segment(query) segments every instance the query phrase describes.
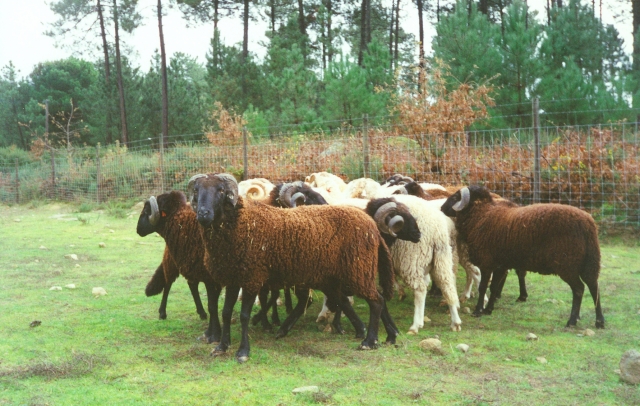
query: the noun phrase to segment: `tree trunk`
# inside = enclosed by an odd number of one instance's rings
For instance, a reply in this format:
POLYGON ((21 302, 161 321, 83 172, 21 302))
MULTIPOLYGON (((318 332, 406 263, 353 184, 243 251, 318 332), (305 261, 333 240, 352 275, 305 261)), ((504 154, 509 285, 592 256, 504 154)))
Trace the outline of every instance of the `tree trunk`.
POLYGON ((550 4, 549 0, 547 0, 547 23, 549 27, 551 23, 551 11, 550 4))
POLYGON ((503 10, 504 6, 503 4, 503 0, 498 0, 498 6, 500 10, 499 9, 501 24, 501 33, 502 39, 504 42, 504 14, 503 10))
POLYGON ((333 5, 332 0, 327 0, 327 12, 328 16, 327 21, 327 32, 328 54, 327 52, 329 64, 333 59, 333 49, 332 42, 333 38, 332 33, 332 25, 333 5))
POLYGON ((242 60, 242 64, 244 64, 248 56, 248 40, 249 18, 249 0, 244 0, 243 23, 243 39, 242 60))
POLYGON ((394 38, 395 42, 394 47, 394 55, 393 57, 395 65, 394 67, 396 70, 398 66, 399 56, 398 48, 399 44, 399 16, 400 4, 400 0, 396 0, 395 23, 395 33, 394 38))
POLYGON ((366 14, 366 39, 367 49, 370 42, 371 44, 372 36, 371 13, 371 0, 365 0, 367 1, 366 14))
POLYGON ((161 58, 162 102, 162 127, 163 145, 168 146, 168 87, 167 80, 166 57, 163 29, 162 20, 162 7, 161 0, 158 0, 157 6, 160 47, 161 58))
POLYGON ((487 16, 488 16, 489 10, 489 1, 487 0, 479 0, 478 5, 478 11, 487 16))
POLYGON ((360 44, 358 56, 358 65, 362 67, 364 49, 366 48, 366 17, 367 0, 362 0, 360 17, 361 21, 360 32, 360 44))
POLYGON ((107 98, 105 123, 106 129, 106 144, 110 144, 113 142, 111 130, 112 124, 111 108, 112 94, 112 90, 110 82, 110 64, 108 50, 108 46, 106 38, 106 33, 102 8, 100 0, 97 0, 96 6, 99 19, 101 37, 104 56, 105 79, 106 95, 107 98))
POLYGON ((275 36, 275 32, 276 14, 276 7, 275 0, 269 0, 270 2, 270 17, 271 27, 272 37, 275 36))
POLYGON ((12 108, 14 115, 18 132, 20 140, 21 145, 24 150, 27 150, 28 148, 24 135, 22 131, 22 127, 18 119, 18 114, 16 106, 15 100, 11 100, 12 106, 12 108))
POLYGON ((298 6, 298 21, 300 33, 304 36, 306 35, 306 28, 304 11, 303 2, 302 0, 297 0, 298 6))
POLYGON ((212 48, 213 58, 212 57, 214 67, 217 69, 219 65, 218 56, 219 51, 218 48, 220 40, 219 37, 218 23, 219 21, 219 0, 214 0, 214 16, 213 20, 214 24, 214 31, 212 48))
POLYGON ((419 23, 419 65, 421 69, 424 69, 424 60, 425 56, 424 51, 424 36, 423 13, 423 0, 417 0, 418 13, 419 23))
POLYGON ((395 8, 395 0, 392 0, 390 17, 389 38, 389 47, 390 65, 390 69, 393 69, 393 42, 394 44, 393 37, 394 30, 395 8))
POLYGON ((119 28, 117 4, 116 3, 117 0, 113 0, 113 14, 115 29, 115 42, 116 58, 117 80, 117 84, 119 93, 120 105, 121 131, 121 143, 126 146, 128 142, 128 135, 126 115, 125 98, 122 76, 121 59, 119 41, 119 28))

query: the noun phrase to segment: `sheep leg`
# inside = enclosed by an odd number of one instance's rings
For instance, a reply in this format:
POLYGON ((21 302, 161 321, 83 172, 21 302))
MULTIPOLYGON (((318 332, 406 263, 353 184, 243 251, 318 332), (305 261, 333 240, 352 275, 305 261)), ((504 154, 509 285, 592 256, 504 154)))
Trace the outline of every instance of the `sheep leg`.
POLYGON ((582 299, 584 291, 584 285, 580 279, 579 275, 570 275, 560 274, 561 278, 571 287, 573 295, 572 308, 571 312, 570 317, 565 327, 571 327, 576 326, 577 322, 579 318, 582 299))
POLYGON ((166 309, 168 297, 172 284, 172 282, 167 282, 164 288, 160 306, 159 311, 159 317, 161 320, 165 320, 167 318, 166 309))
POLYGON ((251 315, 251 311, 255 302, 256 294, 248 291, 245 289, 243 293, 243 299, 242 301, 240 317, 242 332, 240 347, 236 353, 236 361, 239 363, 245 363, 249 358, 250 349, 248 332, 251 315))
POLYGON ((365 325, 357 315, 350 302, 349 298, 343 294, 338 294, 329 298, 329 302, 334 302, 332 299, 339 302, 339 306, 336 310, 332 325, 336 332, 344 334, 340 321, 341 317, 341 312, 344 312, 356 331, 356 338, 365 338, 365 325))
POLYGON ((204 334, 209 344, 214 343, 219 343, 221 338, 221 330, 220 321, 218 315, 218 301, 221 290, 221 287, 215 283, 205 283, 205 287, 207 292, 209 316, 209 325, 204 334))
POLYGON ((240 287, 236 286, 227 286, 226 289, 224 306, 222 312, 222 334, 220 342, 210 354, 214 356, 218 356, 226 353, 231 342, 230 337, 230 329, 232 312, 238 296, 240 287))
MULTIPOLYGON (((427 295, 427 291, 422 289, 414 289, 414 314, 413 323, 410 328, 407 334, 412 335, 418 334, 419 329, 423 327, 424 323, 425 303, 427 295)), ((428 280, 426 285, 428 287, 428 280)))
POLYGON ((328 296, 324 295, 323 302, 323 306, 321 311, 318 315, 317 320, 316 318, 316 323, 328 320, 329 316, 328 314, 330 310, 327 305, 327 297, 328 296))
POLYGON ((481 280, 479 286, 478 297, 478 301, 475 309, 471 316, 478 317, 482 316, 484 306, 485 300, 484 300, 489 282, 489 280, 492 276, 492 272, 486 271, 481 271, 481 280))
POLYGON ((287 314, 291 314, 293 310, 292 302, 291 291, 289 287, 285 287, 284 291, 285 299, 285 306, 286 312, 287 314))
POLYGON ((517 300, 517 302, 526 302, 528 295, 526 287, 526 283, 525 279, 527 271, 525 270, 516 270, 516 271, 518 278, 519 284, 520 294, 517 300))
POLYGON ((295 294, 298 299, 298 303, 293 310, 285 320, 280 327, 276 335, 276 339, 278 339, 286 336, 293 326, 301 316, 304 312, 306 308, 306 304, 309 297, 309 290, 297 288, 295 291, 295 294))
POLYGON ((253 316, 252 320, 252 324, 255 325, 260 322, 262 326, 265 331, 271 331, 272 327, 268 320, 267 312, 271 305, 271 299, 273 299, 273 295, 268 301, 269 288, 265 285, 259 290, 259 300, 261 304, 261 308, 258 313, 253 316))
POLYGON ((385 342, 388 344, 396 344, 396 338, 399 334, 399 330, 392 319, 385 301, 384 300, 383 307, 381 313, 381 318, 384 326, 387 333, 387 337, 385 342))
POLYGON ((594 302, 596 315, 596 322, 595 324, 596 328, 605 328, 605 322, 603 314, 601 307, 599 291, 598 282, 596 278, 596 281, 585 278, 583 278, 588 287, 594 302))
POLYGON ((378 335, 379 323, 381 318, 381 314, 384 302, 383 298, 378 292, 377 297, 378 298, 374 300, 370 299, 366 299, 370 309, 370 317, 368 329, 367 333, 367 337, 362 342, 358 348, 359 350, 363 350, 376 349, 378 346, 378 335))
POLYGON ((504 285, 507 275, 507 269, 501 269, 494 272, 490 288, 491 292, 489 300, 482 314, 491 315, 494 308, 495 302, 497 298, 500 293, 501 289, 504 285))
POLYGON ((504 278, 501 279, 499 284, 497 284, 494 288, 493 280, 490 284, 490 288, 492 296, 495 293, 496 300, 501 298, 501 294, 505 285, 507 276, 508 276, 508 270, 505 274, 504 278))
POLYGON ((202 303, 199 293, 198 288, 199 282, 187 282, 192 295, 195 304, 197 312, 201 320, 207 320, 207 314, 204 309, 202 303))

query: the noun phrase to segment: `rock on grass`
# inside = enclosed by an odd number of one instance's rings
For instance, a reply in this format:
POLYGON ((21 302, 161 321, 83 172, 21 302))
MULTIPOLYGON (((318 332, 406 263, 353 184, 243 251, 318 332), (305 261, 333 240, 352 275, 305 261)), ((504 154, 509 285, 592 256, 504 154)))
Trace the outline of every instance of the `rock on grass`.
POLYGON ((640 353, 635 350, 629 350, 624 353, 621 359, 620 364, 620 376, 622 380, 628 383, 633 384, 640 384, 640 353))

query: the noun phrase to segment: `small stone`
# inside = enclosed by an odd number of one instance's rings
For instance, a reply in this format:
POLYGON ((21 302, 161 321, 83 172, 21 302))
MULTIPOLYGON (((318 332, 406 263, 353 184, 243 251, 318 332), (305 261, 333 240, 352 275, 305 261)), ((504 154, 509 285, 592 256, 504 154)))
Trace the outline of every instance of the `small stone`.
POLYGON ((535 334, 531 333, 529 333, 528 335, 527 333, 526 340, 529 341, 533 341, 538 340, 538 338, 535 334))
POLYGON ((505 358, 505 361, 509 362, 513 361, 509 358, 505 358))
POLYGON ((470 347, 466 344, 459 344, 456 346, 456 350, 457 349, 464 353, 467 353, 470 347))
POLYGON ((71 248, 75 247, 75 244, 70 244, 69 247, 71 247, 71 248))
POLYGON ((107 293, 105 289, 101 287, 95 287, 92 289, 92 293, 96 298, 102 296, 107 295, 107 293))
POLYGON ((72 283, 73 284, 69 284, 65 285, 66 288, 71 289, 76 289, 76 285, 72 283))
POLYGON ((282 300, 280 300, 282 299, 278 297, 276 302, 277 306, 282 306, 284 304, 282 300))
MULTIPOLYGON (((37 259, 33 262, 38 263, 39 263, 39 260, 37 259)), ((639 312, 640 312, 640 311, 639 310, 639 312)))
POLYGON ((80 267, 80 264, 75 264, 75 267, 78 268, 80 267))
POLYGON ((100 242, 99 245, 100 248, 105 248, 106 246, 107 245, 103 242, 100 242))
POLYGON ((75 254, 69 254, 65 255, 65 258, 70 259, 77 261, 78 260, 78 256, 75 254))
POLYGON ((425 323, 430 322, 431 322, 431 319, 429 317, 425 316, 424 316, 423 320, 425 323))
POLYGON ((577 337, 584 337, 584 334, 580 333, 576 334, 577 337))
POLYGON ((41 325, 41 321, 39 320, 35 320, 31 322, 29 326, 32 327, 36 327, 41 325))
POLYGON ((53 291, 58 291, 62 290, 62 287, 58 286, 53 286, 48 290, 53 291))
POLYGON ((548 363, 548 362, 545 357, 536 357, 536 361, 537 361, 542 364, 544 364, 548 363))
POLYGON ((635 350, 627 350, 623 355, 620 362, 621 379, 626 382, 632 384, 640 384, 640 353, 635 350))
POLYGON ((112 229, 110 229, 109 231, 110 233, 114 233, 116 232, 112 229))
POLYGON ((463 307, 463 310, 462 308, 463 313, 467 314, 471 314, 471 309, 468 307, 463 307))
POLYGON ((440 349, 442 344, 440 340, 435 338, 429 338, 424 340, 423 340, 419 343, 419 347, 424 350, 435 351, 439 350, 440 349))
POLYGON ((319 387, 317 386, 303 386, 305 387, 301 387, 293 389, 292 392, 293 394, 304 393, 318 393, 319 391, 319 387))
POLYGON ((593 336, 595 336, 596 333, 592 330, 591 329, 587 329, 583 332, 584 336, 590 337, 593 336))
POLYGON ((38 248, 41 250, 47 250, 47 248, 43 245, 42 245, 38 248))
POLYGON ((21 219, 18 218, 13 221, 15 222, 21 222, 21 219))
POLYGON ((618 375, 621 375, 621 370, 619 369, 615 369, 613 372, 618 375))

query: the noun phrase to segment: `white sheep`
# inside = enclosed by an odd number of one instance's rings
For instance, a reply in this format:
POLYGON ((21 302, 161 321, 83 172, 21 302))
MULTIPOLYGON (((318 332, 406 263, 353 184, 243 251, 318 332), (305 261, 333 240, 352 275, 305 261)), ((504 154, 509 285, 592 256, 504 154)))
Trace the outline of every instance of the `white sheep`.
POLYGON ((267 198, 272 190, 275 188, 275 185, 268 180, 264 178, 255 178, 239 182, 238 187, 239 193, 242 197, 247 198, 253 200, 261 200, 267 198))

